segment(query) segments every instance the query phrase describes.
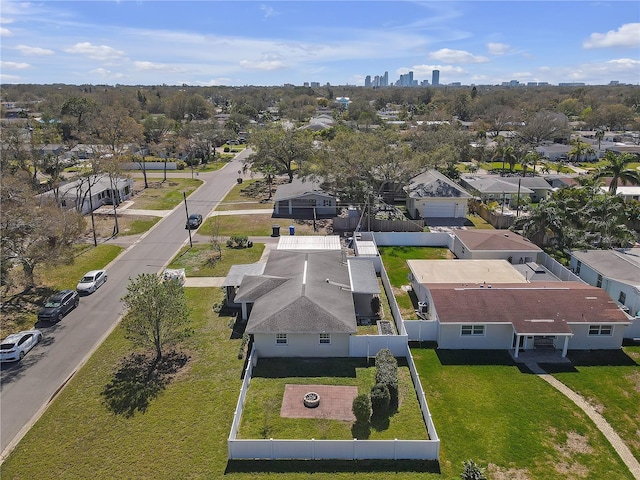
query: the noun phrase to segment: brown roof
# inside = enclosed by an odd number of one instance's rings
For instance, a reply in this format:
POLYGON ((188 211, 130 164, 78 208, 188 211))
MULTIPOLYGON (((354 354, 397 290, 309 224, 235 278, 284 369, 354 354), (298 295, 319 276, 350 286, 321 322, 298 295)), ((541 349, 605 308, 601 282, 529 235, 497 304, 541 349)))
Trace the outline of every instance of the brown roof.
POLYGON ((515 233, 508 230, 488 230, 457 230, 455 234, 469 250, 488 250, 511 251, 520 251, 524 250, 537 251, 541 251, 540 248, 523 237, 515 233))
POLYGON ((434 305, 441 323, 511 323, 518 334, 571 334, 570 323, 629 323, 628 319, 618 306, 604 290, 577 282, 548 282, 542 282, 533 284, 502 284, 498 286, 472 287, 460 287, 455 285, 429 284, 425 285, 430 289, 434 305))

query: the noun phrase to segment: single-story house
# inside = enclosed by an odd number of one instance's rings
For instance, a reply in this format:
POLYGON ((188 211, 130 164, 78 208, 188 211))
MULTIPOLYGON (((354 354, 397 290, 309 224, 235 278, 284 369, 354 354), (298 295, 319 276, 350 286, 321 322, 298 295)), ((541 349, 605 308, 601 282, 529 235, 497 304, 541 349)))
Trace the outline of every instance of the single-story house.
POLYGON ((562 356, 566 356, 567 349, 617 349, 621 347, 625 330, 631 323, 629 319, 605 291, 579 282, 555 282, 551 283, 526 283, 483 285, 445 284, 424 284, 430 295, 430 317, 436 319, 438 349, 512 349, 516 358, 522 349, 531 349, 541 346, 562 349, 562 356))
POLYGON ((105 204, 121 203, 131 197, 133 193, 133 179, 125 177, 111 178, 105 174, 85 177, 63 184, 53 189, 39 195, 40 198, 56 201, 61 207, 74 208, 82 214, 86 214, 105 204))
POLYGON ((335 216, 337 211, 337 201, 335 197, 322 190, 320 182, 298 178, 294 178, 291 183, 279 185, 274 196, 274 216, 279 217, 315 218, 320 217, 335 216))
POLYGON ((406 200, 407 210, 412 218, 466 218, 468 211, 468 200, 473 197, 466 190, 444 175, 436 170, 429 170, 412 178, 409 183, 404 189, 407 195, 406 200))
POLYGON ((381 293, 373 264, 369 259, 346 258, 341 249, 286 249, 271 250, 262 274, 244 274, 232 300, 241 307, 241 318, 247 320, 246 333, 252 334, 258 357, 329 357, 350 356, 350 336, 357 333, 358 319, 372 316, 372 299, 381 293))
POLYGON ((640 248, 632 248, 628 249, 592 250, 571 251, 570 269, 584 281, 589 284, 603 289, 625 310, 632 316, 640 316, 640 248))
POLYGON ((542 252, 539 247, 520 235, 509 230, 455 230, 452 251, 458 259, 504 259, 513 264, 521 264, 538 261, 538 254, 542 252))
POLYGON ((564 161, 568 160, 569 153, 574 147, 570 145, 561 144, 557 143, 551 143, 536 147, 535 150, 543 156, 554 162, 560 161, 564 161))
POLYGON ((533 191, 530 197, 532 201, 537 202, 548 197, 554 189, 543 177, 534 176, 528 176, 526 177, 502 177, 501 180, 515 185, 519 185, 533 191))
POLYGON ((505 180, 508 177, 497 177, 493 175, 463 175, 460 180, 461 185, 466 188, 484 203, 497 202, 501 204, 516 205, 518 197, 529 197, 533 199, 535 192, 523 185, 518 186, 518 182, 512 183, 505 180))

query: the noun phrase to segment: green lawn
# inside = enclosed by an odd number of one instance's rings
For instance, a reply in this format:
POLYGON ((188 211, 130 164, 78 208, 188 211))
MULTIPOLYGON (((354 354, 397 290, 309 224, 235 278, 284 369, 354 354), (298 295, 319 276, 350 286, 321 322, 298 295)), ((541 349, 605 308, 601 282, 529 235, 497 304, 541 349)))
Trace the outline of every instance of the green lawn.
POLYGON ((483 219, 483 218, 478 215, 474 214, 470 214, 466 216, 473 224, 476 229, 494 229, 494 227, 483 219))
POLYGON ((256 243, 251 248, 241 249, 232 249, 222 246, 222 258, 218 261, 218 253, 214 252, 211 245, 207 244, 197 244, 192 247, 187 246, 182 248, 170 264, 168 268, 184 268, 187 276, 200 277, 205 277, 226 276, 231 266, 237 264, 248 264, 258 262, 264 250, 264 244, 256 243))
MULTIPOLYGON (((324 235, 324 231, 314 232, 312 221, 304 221, 295 219, 279 218, 273 218, 271 214, 245 214, 243 215, 221 215, 207 218, 200 228, 198 232, 204 235, 210 236, 215 225, 220 236, 270 236, 272 233, 272 226, 276 224, 280 226, 280 235, 288 235, 288 226, 295 225, 295 235, 324 235)), ((323 221, 319 221, 318 225, 323 224, 323 221)))
POLYGON ((239 438, 265 438, 288 439, 292 438, 348 440, 354 438, 375 440, 400 439, 429 439, 427 434, 410 377, 408 367, 400 365, 398 370, 400 403, 397 412, 382 420, 373 420, 370 429, 352 430, 352 422, 326 419, 322 420, 291 418, 283 418, 279 416, 286 384, 307 384, 357 386, 359 394, 368 394, 375 383, 375 367, 367 365, 366 359, 342 358, 320 359, 275 359, 265 358, 260 360, 254 370, 239 432, 239 438))
POLYGON ((622 479, 633 478, 601 433, 584 413, 569 400, 545 382, 533 375, 521 372, 512 362, 506 351, 438 351, 426 348, 413 348, 412 352, 441 442, 441 467, 444 478, 453 478, 463 461, 470 458, 483 465, 494 464, 488 478, 555 479, 559 478, 622 479))
POLYGON ((555 373, 554 376, 587 399, 605 418, 626 443, 636 458, 640 458, 640 346, 627 346, 622 351, 580 352, 569 352, 569 357, 572 361, 576 371, 561 373, 555 373))
POLYGON ((134 203, 131 208, 137 209, 160 210, 170 210, 183 201, 183 191, 188 196, 202 184, 202 181, 198 179, 182 178, 172 178, 164 182, 153 181, 149 183, 150 187, 143 190, 133 198, 134 203))
POLYGON ((139 218, 132 220, 124 229, 120 224, 122 217, 119 218, 119 229, 120 227, 119 235, 125 236, 130 235, 134 235, 139 234, 145 232, 155 225, 163 217, 157 217, 153 217, 139 218))
POLYGON ((405 260, 424 259, 449 259, 453 258, 452 254, 447 247, 414 247, 402 246, 400 247, 395 246, 391 247, 380 247, 379 250, 382 260, 392 285, 398 288, 409 283, 407 275, 411 272, 405 260))
POLYGON ((268 199, 268 195, 263 195, 259 188, 264 182, 263 180, 251 179, 249 180, 244 180, 242 184, 235 185, 227 195, 224 200, 217 208, 217 210, 224 211, 233 210, 260 209, 273 208, 273 202, 268 199))

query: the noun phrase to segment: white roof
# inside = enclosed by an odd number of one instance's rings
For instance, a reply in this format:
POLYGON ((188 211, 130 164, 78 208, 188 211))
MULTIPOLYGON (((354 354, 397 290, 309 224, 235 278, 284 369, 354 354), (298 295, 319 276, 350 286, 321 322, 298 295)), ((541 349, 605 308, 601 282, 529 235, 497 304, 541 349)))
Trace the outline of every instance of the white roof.
POLYGON ((281 236, 278 243, 277 250, 341 250, 340 237, 336 235, 322 236, 299 236, 291 235, 289 236, 281 236))

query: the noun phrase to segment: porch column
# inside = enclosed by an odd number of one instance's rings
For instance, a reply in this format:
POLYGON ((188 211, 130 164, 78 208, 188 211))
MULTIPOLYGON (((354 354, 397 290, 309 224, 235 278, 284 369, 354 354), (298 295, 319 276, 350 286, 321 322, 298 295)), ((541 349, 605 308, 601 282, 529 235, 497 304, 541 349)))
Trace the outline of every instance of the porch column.
POLYGON ((244 302, 241 303, 242 319, 245 320, 247 319, 247 304, 244 302))
POLYGON ((565 336, 564 339, 564 343, 562 353, 562 355, 561 355, 563 358, 566 357, 567 353, 568 347, 569 336, 565 336))
POLYGON ((288 200, 288 205, 289 215, 293 214, 292 213, 292 200, 290 200, 292 199, 288 200))
POLYGON ((517 333, 516 336, 516 345, 514 355, 515 358, 518 358, 519 352, 519 346, 520 342, 519 341, 520 337, 517 333))

